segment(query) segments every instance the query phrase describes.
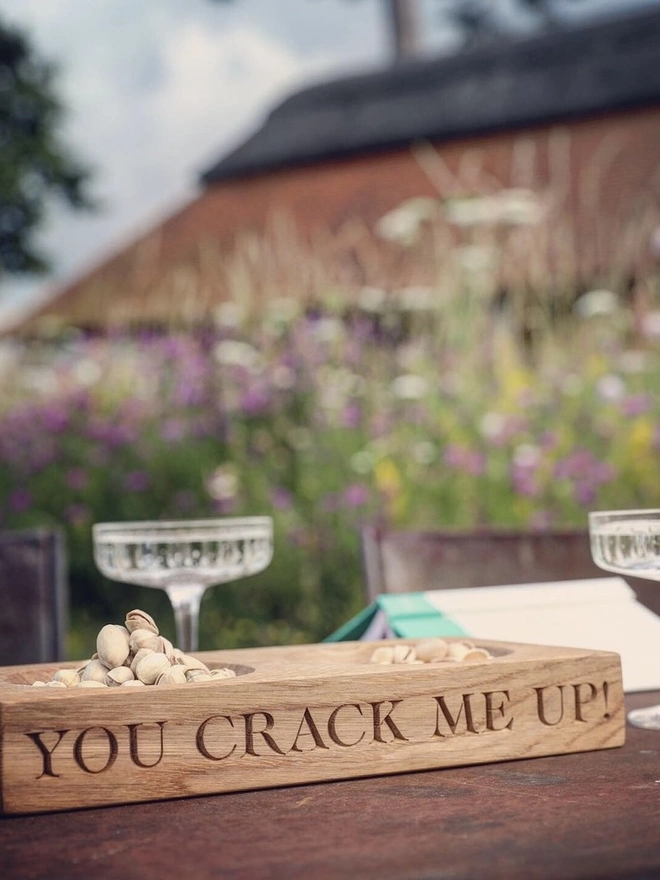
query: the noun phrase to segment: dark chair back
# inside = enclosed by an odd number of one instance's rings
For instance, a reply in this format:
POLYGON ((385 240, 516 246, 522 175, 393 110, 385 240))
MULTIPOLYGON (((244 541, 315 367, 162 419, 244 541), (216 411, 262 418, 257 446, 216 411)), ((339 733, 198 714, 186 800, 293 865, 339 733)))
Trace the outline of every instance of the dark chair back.
POLYGON ((2 610, 0 614, 0 666, 59 661, 65 658, 65 641, 68 623, 68 568, 64 535, 59 529, 45 529, 0 531, 0 598, 2 610))
MULTIPOLYGON (((588 529, 563 529, 546 532, 482 529, 471 531, 432 530, 424 531, 392 531, 371 525, 363 528, 361 534, 364 580, 367 600, 371 603, 378 594, 414 592, 457 588, 606 577, 607 573, 597 567, 591 557, 588 529)), ((635 579, 626 578, 643 602, 660 614, 660 586, 635 579)))

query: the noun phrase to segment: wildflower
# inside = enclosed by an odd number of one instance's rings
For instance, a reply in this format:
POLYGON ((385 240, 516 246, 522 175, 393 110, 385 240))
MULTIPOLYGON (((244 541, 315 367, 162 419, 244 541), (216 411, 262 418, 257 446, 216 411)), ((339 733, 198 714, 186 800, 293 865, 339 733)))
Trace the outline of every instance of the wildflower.
POLYGON ((23 513, 30 509, 32 505, 32 497, 29 491, 24 488, 17 488, 10 493, 8 500, 8 505, 11 512, 16 513, 23 513))
POLYGON ((65 476, 67 485, 72 489, 76 491, 82 491, 86 489, 89 484, 89 474, 82 468, 76 467, 68 470, 65 476))
POLYGON ((596 384, 596 392, 605 402, 614 402, 620 400, 626 392, 626 386, 624 381, 620 376, 613 374, 609 374, 600 378, 596 384))
POLYGON ((354 429, 360 426, 361 418, 361 409, 356 403, 352 402, 344 407, 341 418, 343 426, 350 429, 354 429))
POLYGON ((238 492, 239 483, 238 476, 232 465, 219 465, 213 472, 206 482, 206 487, 209 494, 215 501, 226 501, 234 498, 238 492))
POLYGON ((167 443, 177 443, 183 440, 186 435, 186 428, 182 419, 176 418, 165 419, 162 425, 160 431, 162 439, 167 443))
POLYGON ((436 200, 428 197, 414 197, 407 200, 381 217, 376 224, 376 232, 379 237, 385 240, 397 243, 405 247, 412 246, 419 238, 423 225, 431 220, 437 212, 438 204, 436 200))
POLYGON ((485 466, 485 460, 482 454, 459 444, 451 443, 446 446, 444 453, 444 461, 450 468, 467 474, 473 476, 478 476, 483 473, 485 466))
POLYGON ((280 486, 275 486, 271 491, 271 502, 276 510, 285 510, 293 508, 293 497, 290 491, 280 486))
POLYGON ((616 294, 609 290, 603 289, 589 291, 581 295, 576 301, 574 307, 575 313, 580 317, 586 319, 602 316, 614 315, 619 310, 619 300, 616 294))
POLYGON ((345 506, 352 508, 362 507, 369 501, 369 491, 363 484, 353 483, 346 487, 342 495, 342 500, 345 506))
POLYGON ((148 473, 142 470, 134 470, 125 474, 123 482, 126 489, 130 492, 135 492, 139 493, 144 492, 150 488, 151 482, 148 473))
POLYGON ((391 385, 391 390, 394 397, 403 400, 419 400, 426 396, 428 392, 428 382, 424 377, 414 374, 404 374, 394 379, 391 385))
POLYGON ((646 393, 636 393, 628 396, 621 401, 621 411, 623 415, 630 417, 638 416, 648 412, 651 407, 651 399, 646 393))

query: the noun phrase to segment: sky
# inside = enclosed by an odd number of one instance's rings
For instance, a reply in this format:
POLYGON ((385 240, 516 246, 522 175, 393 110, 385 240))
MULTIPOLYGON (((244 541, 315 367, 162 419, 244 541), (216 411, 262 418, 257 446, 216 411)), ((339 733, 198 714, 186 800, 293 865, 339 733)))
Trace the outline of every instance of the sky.
MULTIPOLYGON (((94 170, 91 191, 102 207, 95 213, 76 213, 54 205, 39 241, 54 263, 54 273, 46 278, 4 281, 0 291, 0 316, 38 301, 66 281, 71 281, 197 195, 199 176, 259 126, 266 113, 297 88, 322 79, 381 67, 389 61, 389 45, 379 0, 236 0, 232 3, 216 3, 211 0, 0 0, 0 20, 21 27, 40 56, 58 65, 57 92, 68 110, 61 138, 94 170)), ((449 51, 455 43, 455 35, 439 23, 438 2, 420 0, 426 54, 449 51)), ((590 15, 644 0, 557 0, 569 15, 590 15)))

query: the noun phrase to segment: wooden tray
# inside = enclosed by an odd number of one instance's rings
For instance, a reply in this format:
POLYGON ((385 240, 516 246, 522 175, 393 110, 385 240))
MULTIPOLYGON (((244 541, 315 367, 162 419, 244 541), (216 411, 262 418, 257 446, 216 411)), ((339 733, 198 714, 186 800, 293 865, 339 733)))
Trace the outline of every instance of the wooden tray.
MULTIPOLYGON (((368 663, 376 644, 359 642, 199 653, 208 666, 233 666, 238 677, 194 684, 104 689, 52 689, 27 687, 34 679, 49 680, 55 665, 0 667, 0 811, 4 814, 48 811, 171 798, 480 763, 614 747, 624 744, 625 724, 620 658, 613 653, 485 641, 477 642, 495 656, 478 662, 383 666, 368 663)), ((416 644, 414 639, 377 644, 416 644)))

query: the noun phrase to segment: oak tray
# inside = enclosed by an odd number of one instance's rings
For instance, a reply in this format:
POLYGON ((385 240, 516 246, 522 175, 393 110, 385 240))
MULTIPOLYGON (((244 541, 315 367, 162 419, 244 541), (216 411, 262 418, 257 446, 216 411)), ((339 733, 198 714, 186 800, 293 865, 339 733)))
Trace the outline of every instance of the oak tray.
MULTIPOLYGON (((196 655, 211 667, 232 666, 237 677, 206 682, 136 688, 55 689, 29 687, 34 680, 49 680, 56 668, 75 664, 0 667, 0 812, 5 814, 53 811, 393 773, 618 747, 624 743, 625 725, 620 656, 614 653, 477 640, 493 657, 478 662, 377 665, 369 662, 375 643, 354 642, 207 652, 196 655)), ((417 644, 415 639, 399 639, 381 644, 417 644)))

